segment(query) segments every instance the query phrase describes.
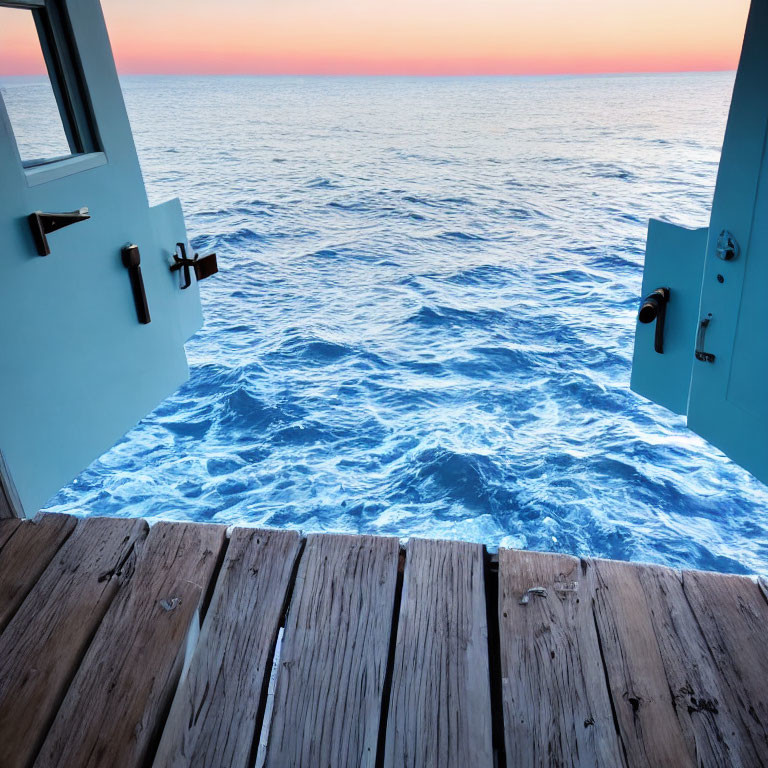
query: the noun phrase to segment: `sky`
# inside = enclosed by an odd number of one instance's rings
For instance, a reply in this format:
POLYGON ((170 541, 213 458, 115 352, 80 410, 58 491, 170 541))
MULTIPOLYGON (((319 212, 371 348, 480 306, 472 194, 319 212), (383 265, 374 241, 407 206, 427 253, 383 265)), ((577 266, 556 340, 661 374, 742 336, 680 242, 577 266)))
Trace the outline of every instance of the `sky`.
MULTIPOLYGON (((102 0, 118 69, 123 74, 394 74, 423 75, 496 74, 561 74, 717 70, 736 68, 749 0, 102 0)), ((40 58, 33 55, 29 35, 23 34, 29 11, 0 7, 0 74, 40 74, 40 58)))

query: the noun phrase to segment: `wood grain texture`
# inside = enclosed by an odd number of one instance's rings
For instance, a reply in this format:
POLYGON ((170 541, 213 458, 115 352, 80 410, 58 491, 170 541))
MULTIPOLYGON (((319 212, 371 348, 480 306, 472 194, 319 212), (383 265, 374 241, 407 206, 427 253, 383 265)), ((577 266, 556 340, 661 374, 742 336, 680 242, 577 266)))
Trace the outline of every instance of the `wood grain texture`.
POLYGON ((95 518, 79 521, 75 529, 40 577, 0 637, 0 764, 5 768, 23 768, 33 759, 92 635, 102 619, 125 574, 123 570, 135 544, 147 531, 144 521, 95 518))
POLYGON ((501 549, 499 553, 499 616, 502 686, 507 764, 516 768, 543 766, 581 766, 619 768, 625 764, 622 748, 616 732, 592 610, 592 595, 578 559, 568 556, 501 549), (531 588, 545 588, 546 594, 528 593, 525 605, 520 601, 531 588))
POLYGON ((692 768, 695 764, 675 711, 656 634, 637 565, 604 560, 589 560, 588 571, 594 596, 594 613, 604 661, 620 732, 629 766, 675 766, 679 768, 692 768))
POLYGON ((18 519, 23 518, 23 511, 20 499, 15 487, 8 467, 1 449, 0 450, 0 519, 18 519))
POLYGON ((7 519, 0 519, 0 550, 15 532, 22 521, 17 518, 11 518, 7 519))
MULTIPOLYGON (((234 529, 190 667, 176 689, 189 629, 211 582, 225 536, 222 526, 160 523, 150 531, 142 520, 73 518, 51 515, 34 522, 0 521, 0 624, 8 622, 0 637, 0 767, 9 768, 60 768, 142 767, 167 768, 249 768, 270 658, 300 546, 297 533, 234 529)), ((753 767, 768 765, 768 591, 763 580, 502 549, 499 555, 499 628, 507 766, 753 767), (522 606, 519 599, 533 587, 539 587, 522 606)), ((267 766, 388 766, 493 766, 483 549, 473 544, 412 540, 408 546, 387 712, 381 713, 395 601, 399 547, 396 538, 310 535, 300 566, 287 619, 266 758, 267 766), (382 713, 387 725, 383 755, 376 755, 382 713)))
POLYGON ((321 766, 371 768, 375 763, 382 699, 395 597, 399 551, 398 539, 362 536, 312 535, 308 538, 300 564, 285 628, 266 761, 268 768, 321 766))
POLYGON ((179 675, 187 633, 205 594, 223 544, 225 530, 223 526, 174 523, 156 523, 139 551, 133 576, 119 591, 96 633, 53 723, 35 764, 40 768, 123 768, 142 766, 148 758, 148 749, 159 733, 159 718, 169 705, 179 675))
POLYGON ((407 545, 403 593, 399 618, 387 729, 384 764, 389 768, 426 767, 430 766, 488 768, 493 767, 487 621, 482 546, 468 543, 411 539, 407 545))
POLYGON ((32 521, 21 522, 18 528, 0 551, 0 631, 2 631, 64 542, 76 527, 77 519, 66 515, 49 514, 32 521))
POLYGON ((738 691, 731 690, 728 678, 723 676, 717 668, 699 624, 686 597, 680 572, 668 568, 638 565, 634 567, 642 585, 656 636, 676 714, 696 765, 702 768, 719 768, 726 766, 761 766, 766 764, 753 745, 750 734, 752 727, 748 713, 738 714, 738 691))
POLYGON ((258 706, 269 682, 270 658, 276 639, 296 559, 300 549, 300 535, 296 532, 236 528, 232 533, 226 555, 189 670, 179 685, 154 763, 155 768, 220 768, 247 768, 256 731, 258 706))
POLYGON ((768 765, 768 649, 768 605, 757 584, 749 578, 696 571, 683 571, 683 588, 714 661, 733 699, 728 702, 733 718, 741 721, 742 727, 750 736, 761 765, 768 765))
POLYGON ((15 511, 11 506, 10 497, 5 488, 2 477, 0 475, 0 519, 12 519, 17 518, 15 511))

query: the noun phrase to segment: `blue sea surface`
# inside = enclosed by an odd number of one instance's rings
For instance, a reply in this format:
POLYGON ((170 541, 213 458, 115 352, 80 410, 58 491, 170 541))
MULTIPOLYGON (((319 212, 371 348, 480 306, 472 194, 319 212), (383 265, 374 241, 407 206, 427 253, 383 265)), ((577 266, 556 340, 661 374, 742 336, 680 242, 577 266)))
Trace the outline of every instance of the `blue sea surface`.
POLYGON ((734 74, 724 74, 496 78, 128 77, 122 84, 152 202, 180 195, 195 249, 218 252, 221 273, 200 285, 207 324, 188 344, 191 380, 51 501, 49 510, 395 535, 461 538, 489 544, 738 572, 764 572, 768 563, 768 490, 685 427, 684 421, 628 390, 647 221, 653 216, 692 226, 706 226, 734 74))

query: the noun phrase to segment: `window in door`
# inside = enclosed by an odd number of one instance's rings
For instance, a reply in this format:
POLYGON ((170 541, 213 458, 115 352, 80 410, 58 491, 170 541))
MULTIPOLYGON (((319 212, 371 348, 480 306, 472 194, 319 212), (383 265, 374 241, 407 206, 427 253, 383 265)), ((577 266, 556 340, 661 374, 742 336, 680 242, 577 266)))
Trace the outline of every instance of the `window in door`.
POLYGON ((78 154, 96 151, 96 140, 83 92, 82 83, 74 57, 65 17, 58 3, 46 0, 36 2, 7 4, 0 3, 0 108, 6 111, 23 165, 30 167, 52 162, 78 154))

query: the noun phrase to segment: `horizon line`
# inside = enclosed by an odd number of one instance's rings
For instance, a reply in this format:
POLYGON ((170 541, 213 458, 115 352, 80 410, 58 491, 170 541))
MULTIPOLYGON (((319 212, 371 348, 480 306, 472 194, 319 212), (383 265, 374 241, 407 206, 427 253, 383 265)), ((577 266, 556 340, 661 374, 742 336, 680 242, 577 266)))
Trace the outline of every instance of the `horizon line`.
MULTIPOLYGON (((200 71, 150 71, 122 70, 118 66, 117 71, 118 76, 171 77, 321 77, 397 78, 510 78, 514 77, 527 78, 558 77, 611 77, 649 75, 718 74, 736 72, 736 67, 714 68, 709 67, 676 69, 599 70, 587 71, 507 72, 398 72, 334 71, 324 72, 302 71, 240 71, 222 72, 200 71)), ((45 77, 47 72, 5 73, 0 70, 0 77, 45 77)))
POLYGON ((734 66, 724 68, 709 68, 626 70, 602 70, 579 72, 554 71, 548 72, 433 72, 362 72, 354 71, 322 72, 282 71, 278 72, 260 71, 209 72, 203 71, 160 71, 150 72, 118 70, 118 76, 171 76, 224 77, 385 77, 433 78, 476 77, 488 78, 498 77, 588 77, 611 76, 696 74, 715 74, 737 72, 734 66))

